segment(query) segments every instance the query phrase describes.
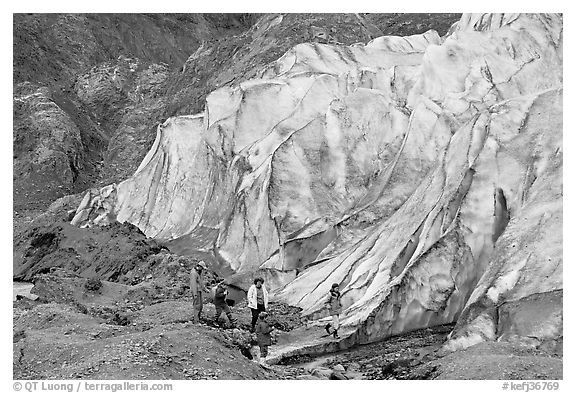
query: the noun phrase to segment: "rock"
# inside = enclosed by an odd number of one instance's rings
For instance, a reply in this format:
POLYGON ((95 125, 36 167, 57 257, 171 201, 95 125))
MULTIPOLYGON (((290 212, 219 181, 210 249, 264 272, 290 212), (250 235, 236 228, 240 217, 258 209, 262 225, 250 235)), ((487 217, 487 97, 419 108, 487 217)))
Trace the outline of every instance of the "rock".
POLYGON ((299 375, 295 377, 295 379, 300 380, 318 380, 323 378, 319 378, 313 375, 299 375))
POLYGON ((344 375, 347 379, 352 380, 361 380, 365 379, 363 374, 359 372, 347 371, 344 375))
POLYGON ((330 379, 330 378, 333 373, 330 369, 322 367, 314 368, 311 372, 312 375, 321 379, 330 379))
POLYGON ((335 380, 348 380, 348 377, 342 373, 335 371, 330 375, 330 378, 328 379, 335 380))
POLYGON ((333 369, 334 371, 342 373, 346 371, 346 369, 341 364, 337 364, 337 365, 333 367, 333 369))
POLYGON ((102 281, 96 278, 90 278, 85 282, 84 287, 86 290, 87 291, 97 291, 101 289, 102 285, 102 281))
POLYGON ((13 342, 16 343, 26 337, 26 333, 25 330, 21 329, 17 330, 16 330, 13 335, 13 342))

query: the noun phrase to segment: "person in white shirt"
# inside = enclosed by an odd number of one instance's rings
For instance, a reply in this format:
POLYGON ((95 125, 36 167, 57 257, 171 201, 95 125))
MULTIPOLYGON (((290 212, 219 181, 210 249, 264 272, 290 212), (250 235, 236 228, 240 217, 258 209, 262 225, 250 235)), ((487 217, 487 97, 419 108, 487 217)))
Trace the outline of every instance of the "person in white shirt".
POLYGON ((247 296, 248 306, 251 310, 252 316, 251 327, 251 331, 254 332, 255 326, 259 316, 260 312, 265 312, 268 306, 268 293, 264 284, 264 279, 260 277, 254 278, 254 284, 250 286, 247 296))

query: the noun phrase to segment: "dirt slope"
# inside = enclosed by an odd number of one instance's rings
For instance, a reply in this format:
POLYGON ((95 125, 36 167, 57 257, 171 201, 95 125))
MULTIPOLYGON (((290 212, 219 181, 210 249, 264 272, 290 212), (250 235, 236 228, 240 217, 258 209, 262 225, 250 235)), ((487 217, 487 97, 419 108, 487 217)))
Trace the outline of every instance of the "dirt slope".
MULTIPOLYGON (((222 329, 214 327, 213 318, 215 310, 213 304, 206 301, 202 324, 191 324, 192 302, 188 295, 173 290, 172 284, 151 280, 135 285, 127 285, 84 278, 61 269, 55 269, 50 273, 37 275, 32 293, 40 297, 35 301, 20 297, 14 303, 13 325, 14 329, 13 360, 14 379, 282 379, 288 376, 280 370, 266 370, 251 361, 254 343, 248 329, 250 322, 250 312, 245 303, 232 308, 239 329, 222 329)), ((291 329, 299 311, 272 304, 271 308, 276 315, 272 322, 280 329, 291 329)), ((229 327, 228 321, 221 319, 222 327, 229 327)))

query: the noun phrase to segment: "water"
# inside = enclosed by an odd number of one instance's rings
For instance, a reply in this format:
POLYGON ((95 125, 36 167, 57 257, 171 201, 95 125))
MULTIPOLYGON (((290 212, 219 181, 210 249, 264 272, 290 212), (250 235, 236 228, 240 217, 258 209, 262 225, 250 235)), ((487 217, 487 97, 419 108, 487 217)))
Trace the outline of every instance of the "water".
POLYGON ((32 298, 36 298, 38 296, 31 294, 30 293, 30 292, 34 285, 33 283, 14 281, 13 284, 13 300, 16 300, 16 295, 21 295, 32 298))

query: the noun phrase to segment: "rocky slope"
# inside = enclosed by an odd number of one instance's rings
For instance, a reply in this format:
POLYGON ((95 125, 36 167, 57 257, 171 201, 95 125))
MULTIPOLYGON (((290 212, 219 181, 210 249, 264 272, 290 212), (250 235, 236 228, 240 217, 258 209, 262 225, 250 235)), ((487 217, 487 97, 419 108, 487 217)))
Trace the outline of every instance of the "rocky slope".
POLYGON ((213 37, 238 33, 250 26, 256 21, 258 15, 242 14, 14 14, 14 65, 13 72, 15 82, 32 81, 51 86, 55 82, 66 83, 97 64, 115 59, 120 54, 153 62, 172 65, 181 64, 205 41, 213 37))
POLYGON ((182 298, 176 300, 166 291, 169 287, 149 282, 134 286, 95 281, 97 285, 84 278, 56 269, 51 273, 37 275, 33 291, 39 298, 35 301, 21 299, 14 302, 14 379, 73 379, 78 378, 107 379, 277 379, 281 377, 254 364, 242 354, 241 349, 250 350, 250 334, 245 331, 219 330, 212 327, 190 324, 188 317, 192 312, 190 299, 182 298))
MULTIPOLYGON (((239 273, 264 268, 301 271, 295 279, 275 291, 275 298, 301 307, 305 315, 315 319, 324 317, 323 302, 332 282, 342 285, 344 309, 342 316, 344 337, 339 347, 381 339, 390 335, 460 319, 450 347, 465 347, 486 339, 532 337, 536 346, 561 337, 562 239, 560 228, 562 217, 562 17, 558 15, 465 15, 444 39, 434 31, 407 37, 380 37, 364 45, 306 43, 295 46, 275 62, 257 70, 256 78, 224 87, 209 94, 203 114, 171 118, 158 127, 156 142, 131 178, 86 196, 72 223, 83 226, 126 220, 176 250, 213 250, 219 263, 239 273), (536 312, 542 302, 555 304, 550 315, 536 312)), ((277 356, 294 352, 294 344, 277 349, 277 356)))
POLYGON ((255 23, 257 15, 233 14, 204 15, 194 14, 14 14, 13 20, 14 140, 14 197, 16 214, 15 221, 19 221, 22 215, 35 216, 58 197, 80 191, 99 183, 109 147, 117 144, 117 128, 124 122, 126 127, 142 121, 134 113, 123 121, 125 111, 146 98, 157 95, 154 89, 171 71, 181 68, 187 57, 205 41, 241 32, 255 23))

